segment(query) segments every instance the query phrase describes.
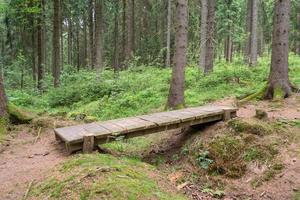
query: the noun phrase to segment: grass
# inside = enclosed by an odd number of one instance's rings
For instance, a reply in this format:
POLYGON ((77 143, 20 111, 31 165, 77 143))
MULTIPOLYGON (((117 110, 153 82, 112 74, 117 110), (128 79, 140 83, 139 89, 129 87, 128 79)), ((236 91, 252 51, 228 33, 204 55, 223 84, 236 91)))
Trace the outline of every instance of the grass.
MULTIPOLYGON (((52 199, 114 199, 118 200, 129 199, 135 200, 136 199, 172 199, 179 200, 186 199, 169 188, 172 187, 163 187, 158 185, 159 181, 163 182, 162 178, 157 175, 158 173, 153 167, 138 160, 126 158, 117 158, 107 155, 100 155, 80 155, 70 159, 58 168, 56 172, 56 176, 52 176, 41 183, 34 186, 30 195, 32 199, 49 197, 52 199)), ((166 183, 162 185, 168 185, 166 183)))

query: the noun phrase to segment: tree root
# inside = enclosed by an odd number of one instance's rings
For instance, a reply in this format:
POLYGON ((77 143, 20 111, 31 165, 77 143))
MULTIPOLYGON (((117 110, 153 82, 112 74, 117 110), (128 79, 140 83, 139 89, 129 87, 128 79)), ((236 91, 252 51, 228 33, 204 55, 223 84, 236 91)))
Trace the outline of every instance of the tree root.
POLYGON ((248 102, 254 99, 259 99, 257 98, 261 99, 263 98, 265 93, 267 89, 267 86, 264 86, 262 89, 256 92, 251 94, 237 102, 237 103, 239 106, 243 105, 248 102))

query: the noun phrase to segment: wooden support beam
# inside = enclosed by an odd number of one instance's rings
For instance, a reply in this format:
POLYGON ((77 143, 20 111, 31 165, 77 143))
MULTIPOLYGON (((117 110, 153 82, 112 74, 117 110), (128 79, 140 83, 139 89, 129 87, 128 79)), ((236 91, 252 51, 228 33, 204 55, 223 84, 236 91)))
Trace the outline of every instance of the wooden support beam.
POLYGON ((95 145, 95 138, 94 134, 88 133, 84 135, 83 138, 83 153, 92 153, 94 149, 95 145))

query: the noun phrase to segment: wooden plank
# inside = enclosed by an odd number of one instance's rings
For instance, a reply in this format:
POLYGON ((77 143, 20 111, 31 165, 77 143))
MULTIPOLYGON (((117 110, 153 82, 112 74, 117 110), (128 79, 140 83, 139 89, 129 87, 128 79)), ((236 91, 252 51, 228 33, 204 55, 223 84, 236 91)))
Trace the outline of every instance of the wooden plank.
POLYGON ((130 117, 132 118, 127 118, 115 120, 111 120, 110 122, 119 126, 123 128, 124 130, 123 132, 125 133, 130 132, 142 130, 152 128, 157 126, 155 123, 138 118, 134 117, 130 117))
POLYGON ((110 130, 110 133, 115 135, 123 133, 127 132, 126 131, 126 129, 112 122, 114 120, 109 120, 111 121, 107 121, 96 123, 100 126, 108 130, 109 132, 110 130))
POLYGON ((157 113, 155 114, 139 116, 138 118, 154 123, 158 125, 159 126, 166 126, 172 124, 180 123, 180 119, 172 117, 170 117, 162 115, 162 113, 157 113))
POLYGON ((86 133, 86 130, 84 129, 86 125, 79 125, 75 126, 65 127, 63 128, 55 129, 55 132, 63 141, 68 142, 74 142, 82 140, 83 135, 86 133))
POLYGON ((93 133, 96 138, 102 138, 112 134, 109 130, 105 128, 100 125, 99 126, 99 122, 97 123, 98 122, 94 123, 86 124, 85 128, 83 128, 87 131, 85 132, 92 133, 93 133))

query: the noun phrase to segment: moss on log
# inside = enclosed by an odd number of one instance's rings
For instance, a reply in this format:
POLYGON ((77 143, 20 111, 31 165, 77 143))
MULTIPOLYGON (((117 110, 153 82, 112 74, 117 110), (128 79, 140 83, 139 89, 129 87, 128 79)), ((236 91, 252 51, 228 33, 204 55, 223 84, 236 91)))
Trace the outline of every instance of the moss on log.
POLYGON ((22 109, 11 103, 9 103, 8 106, 9 120, 10 118, 11 123, 18 124, 30 123, 34 117, 34 115, 33 114, 28 112, 23 109, 22 109))

